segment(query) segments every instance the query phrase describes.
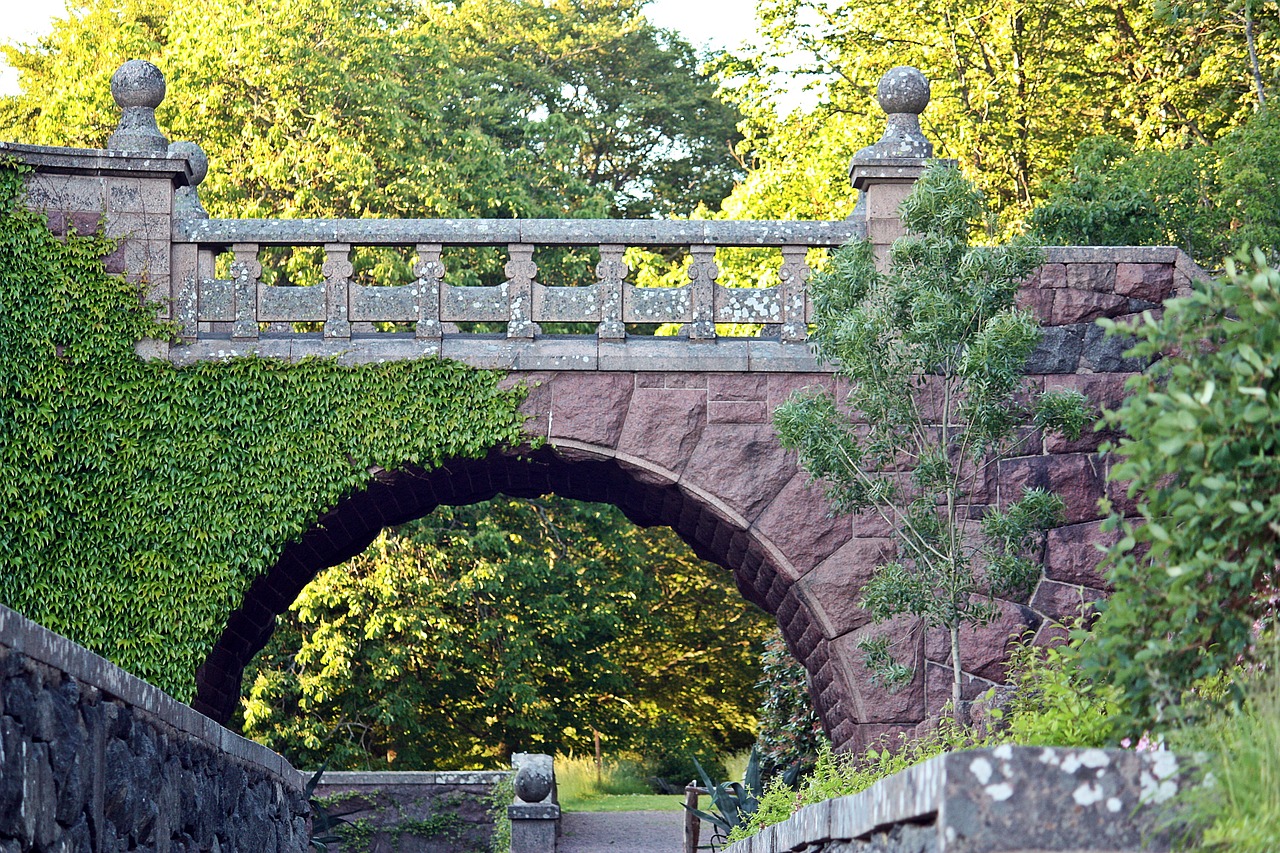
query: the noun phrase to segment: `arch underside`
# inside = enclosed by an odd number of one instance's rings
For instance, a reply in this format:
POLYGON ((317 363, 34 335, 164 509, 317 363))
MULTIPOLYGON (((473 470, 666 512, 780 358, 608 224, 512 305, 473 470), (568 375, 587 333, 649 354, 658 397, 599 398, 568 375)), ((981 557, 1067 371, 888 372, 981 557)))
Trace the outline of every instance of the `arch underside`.
POLYGON ((239 609, 230 615, 226 628, 198 672, 194 708, 222 724, 228 723, 239 701, 244 668, 269 640, 277 619, 320 571, 359 555, 383 529, 423 517, 440 505, 465 505, 488 500, 500 494, 524 499, 552 493, 569 499, 613 504, 638 526, 669 525, 703 559, 731 570, 742 596, 776 617, 789 646, 809 671, 815 704, 837 747, 853 736, 857 728, 847 709, 825 638, 770 544, 760 534, 718 510, 711 501, 652 470, 638 472, 603 453, 598 459, 580 451, 560 451, 546 447, 516 454, 493 453, 482 459, 453 460, 431 472, 410 469, 382 475, 369 488, 342 501, 299 540, 288 545, 275 565, 251 584, 239 609))

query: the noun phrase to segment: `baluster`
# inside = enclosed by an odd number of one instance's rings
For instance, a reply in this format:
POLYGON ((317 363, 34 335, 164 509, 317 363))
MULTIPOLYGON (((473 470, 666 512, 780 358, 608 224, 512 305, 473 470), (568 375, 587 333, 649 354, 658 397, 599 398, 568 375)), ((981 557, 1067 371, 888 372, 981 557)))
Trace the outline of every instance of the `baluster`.
POLYGON ((417 277, 415 285, 415 299, 418 311, 418 318, 415 328, 415 334, 418 339, 439 339, 444 334, 440 320, 440 289, 445 269, 441 260, 442 244, 417 244, 416 249, 418 261, 414 268, 414 272, 417 277))
POLYGON ((509 316, 507 338, 531 339, 542 331, 531 319, 532 305, 532 285, 538 269, 532 259, 534 248, 531 244, 509 244, 509 259, 504 270, 508 280, 509 316))
POLYGON ((597 334, 599 340, 624 340, 626 336, 624 324, 622 320, 622 306, 624 281, 630 270, 623 258, 625 246, 613 244, 603 244, 599 246, 600 260, 596 267, 598 289, 600 300, 601 319, 597 334))
POLYGON ((714 260, 715 246, 700 245, 690 247, 691 263, 687 274, 691 281, 692 317, 688 336, 690 340, 710 340, 715 338, 714 309, 714 284, 719 272, 714 260))
POLYGON ((170 274, 171 288, 170 302, 171 306, 171 318, 177 325, 177 335, 188 342, 194 341, 198 334, 198 322, 199 256, 201 251, 196 244, 173 244, 171 248, 170 274))
POLYGON ((350 339, 351 333, 349 302, 349 279, 354 269, 350 259, 351 245, 344 243, 325 244, 325 259, 322 269, 325 281, 326 317, 323 329, 323 338, 328 339, 350 339))
POLYGON ((810 271, 806 261, 808 246, 783 246, 781 250, 783 259, 779 274, 782 283, 781 304, 783 322, 781 330, 781 341, 786 342, 804 342, 807 337, 806 306, 806 284, 810 271))
POLYGON ((256 340, 259 336, 259 329, 257 317, 257 298, 262 266, 258 258, 258 244, 239 243, 232 246, 233 258, 230 270, 233 282, 232 293, 234 313, 234 320, 232 330, 232 340, 256 340))

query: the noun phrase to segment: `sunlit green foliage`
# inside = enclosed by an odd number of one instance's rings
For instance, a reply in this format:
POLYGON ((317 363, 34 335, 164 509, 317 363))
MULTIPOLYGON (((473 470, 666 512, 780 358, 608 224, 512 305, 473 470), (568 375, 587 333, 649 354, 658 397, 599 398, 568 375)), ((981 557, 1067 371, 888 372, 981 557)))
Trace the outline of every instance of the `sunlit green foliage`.
POLYGON ((4 48, 21 77, 22 96, 0 99, 0 135, 20 141, 101 147, 118 119, 107 81, 125 58, 149 58, 165 72, 169 90, 157 116, 170 137, 195 140, 209 153, 211 165, 201 198, 212 215, 305 217, 590 216, 688 212, 701 203, 715 206, 731 186, 738 169, 731 156, 736 111, 720 100, 689 45, 647 23, 638 0, 410 2, 406 0, 126 0, 83 3, 34 48, 4 48))
POLYGON ((1139 151, 1109 136, 1084 141, 1073 156, 1069 178, 1051 186, 1049 199, 1033 211, 1029 221, 1039 239, 1052 244, 1083 245, 1177 245, 1208 269, 1220 269, 1225 256, 1244 247, 1261 248, 1274 263, 1280 251, 1280 183, 1271 165, 1280 154, 1280 121, 1270 109, 1253 116, 1241 126, 1214 142, 1170 150, 1148 149, 1139 151))
POLYGON ((144 337, 166 336, 134 286, 104 273, 99 258, 110 246, 101 238, 54 238, 43 217, 21 207, 21 172, 5 166, 0 169, 0 473, 0 602, 86 646, 184 700, 192 694, 195 673, 249 584, 328 508, 371 481, 371 470, 416 465, 430 469, 451 457, 473 457, 522 439, 518 391, 500 391, 497 375, 434 359, 345 369, 328 360, 289 364, 251 359, 177 369, 165 361, 143 362, 133 348, 144 337))
POLYGON ((1211 142, 1243 124, 1259 104, 1253 69, 1270 88, 1280 67, 1280 22, 1271 3, 1251 0, 1254 57, 1251 61, 1243 4, 1203 0, 1089 0, 1068 4, 1052 0, 965 0, 946 3, 887 3, 880 0, 763 0, 759 6, 765 40, 760 50, 723 69, 747 116, 742 157, 753 169, 724 206, 745 217, 842 218, 852 209, 853 192, 845 176, 851 155, 880 136, 885 118, 873 100, 878 78, 892 66, 916 65, 932 80, 933 100, 921 121, 939 156, 959 159, 962 169, 987 195, 1007 231, 1013 231, 1064 168, 1080 139, 1108 133, 1138 147, 1164 150, 1211 142), (785 92, 809 80, 811 99, 780 118, 774 104, 794 102, 785 92))
MULTIPOLYGON (((1018 500, 980 515, 969 510, 980 473, 996 459, 1013 454, 1026 438, 1015 428, 1032 421, 1043 428, 1077 435, 1089 416, 1080 394, 1030 394, 1022 370, 1040 335, 1035 318, 1014 306, 1015 291, 1042 259, 1040 251, 1021 241, 1001 248, 971 248, 968 235, 983 213, 982 196, 954 169, 936 165, 928 169, 900 209, 910 233, 893 244, 887 273, 877 272, 870 243, 846 246, 812 283, 815 308, 813 340, 820 356, 853 382, 847 398, 839 402, 827 393, 797 395, 777 410, 774 421, 784 446, 798 450, 804 470, 824 485, 829 499, 839 511, 876 510, 896 533, 897 557, 879 566, 863 591, 863 602, 877 622, 905 614, 950 632, 954 702, 960 704, 960 626, 987 624, 997 613, 991 597, 1023 593, 1038 574, 1043 532, 1056 523, 1063 501, 1044 490, 1030 489, 1018 500)), ((876 676, 892 688, 911 678, 913 669, 894 662, 886 639, 868 639, 862 647, 876 676)))
POLYGON ((825 738, 820 721, 814 710, 809 690, 807 673, 803 665, 790 654, 781 635, 776 633, 767 639, 761 659, 761 679, 758 686, 765 691, 759 714, 759 732, 756 745, 761 757, 763 776, 768 779, 797 765, 806 766, 813 763, 825 738))
POLYGON ((1256 622, 1272 619, 1280 531, 1280 272, 1265 265, 1259 255, 1228 265, 1228 275, 1217 283, 1198 283, 1190 296, 1168 302, 1160 320, 1147 316, 1134 328, 1136 357, 1162 357, 1148 372, 1129 381, 1127 399, 1106 421, 1125 432, 1114 448, 1122 460, 1112 470, 1136 498, 1140 522, 1129 522, 1117 511, 1109 523, 1123 534, 1110 556, 1109 578, 1116 590, 1105 607, 1090 654, 1094 675, 1120 685, 1127 726, 1135 735, 1147 727, 1168 728, 1193 710, 1182 702, 1194 684, 1217 676, 1253 655, 1256 622))
POLYGON ((526 502, 501 498, 475 507, 439 508, 431 516, 381 536, 364 554, 317 577, 296 601, 246 679, 245 730, 303 766, 331 755, 334 768, 416 769, 492 766, 513 751, 593 753, 593 729, 610 757, 632 754, 675 761, 672 771, 646 766, 645 775, 675 775, 681 786, 693 776, 692 755, 710 757, 743 749, 755 738, 756 662, 770 619, 736 594, 730 573, 697 560, 668 528, 635 528, 613 507, 546 498, 526 502))

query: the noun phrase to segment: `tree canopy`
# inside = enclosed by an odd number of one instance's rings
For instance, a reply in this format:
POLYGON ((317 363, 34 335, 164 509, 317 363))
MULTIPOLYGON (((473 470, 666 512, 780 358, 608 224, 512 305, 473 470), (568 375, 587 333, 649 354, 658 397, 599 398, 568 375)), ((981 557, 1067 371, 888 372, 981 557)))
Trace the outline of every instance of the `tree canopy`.
POLYGON ((732 151, 737 111, 718 97, 694 50, 674 34, 657 29, 641 15, 642 0, 473 0, 416 3, 409 0, 123 0, 92 0, 61 22, 35 46, 4 48, 20 75, 23 94, 0 100, 0 135, 32 143, 101 146, 118 119, 107 81, 125 58, 147 58, 162 67, 169 91, 157 115, 170 137, 194 140, 208 152, 212 167, 200 194, 211 214, 235 216, 482 216, 489 217, 642 215, 689 212, 701 204, 716 206, 739 172, 732 151))
POLYGON ((546 497, 528 502, 502 498, 470 507, 440 507, 430 516, 383 535, 362 555, 319 576, 305 589, 246 678, 245 731, 304 766, 330 758, 330 767, 424 769, 493 765, 511 751, 590 752, 597 732, 607 751, 678 756, 725 754, 748 747, 755 737, 758 657, 773 620, 738 596, 728 571, 696 559, 669 528, 637 529, 612 507, 546 497))

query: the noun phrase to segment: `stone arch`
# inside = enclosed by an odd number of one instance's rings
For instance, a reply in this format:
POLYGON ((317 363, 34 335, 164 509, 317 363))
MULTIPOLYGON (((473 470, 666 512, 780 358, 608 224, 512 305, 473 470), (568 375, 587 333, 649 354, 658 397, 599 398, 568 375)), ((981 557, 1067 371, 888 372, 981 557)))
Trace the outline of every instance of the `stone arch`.
MULTIPOLYGON (((514 374, 531 389, 525 402, 527 447, 474 460, 454 460, 431 472, 409 469, 386 473, 326 513, 300 540, 287 546, 275 566, 254 581, 198 673, 195 707, 220 722, 228 720, 240 695, 243 668, 266 643, 276 619, 318 572, 362 552, 382 528, 423 516, 437 506, 479 502, 501 493, 518 498, 553 493, 572 499, 612 503, 637 525, 669 525, 703 558, 731 570, 743 596, 774 616, 791 650, 807 668, 815 705, 836 748, 855 752, 882 734, 911 731, 950 699, 950 651, 945 634, 904 618, 879 627, 859 605, 860 591, 878 564, 894 550, 893 530, 877 516, 834 515, 821 493, 778 443, 768 415, 795 389, 817 385, 841 394, 837 379, 821 373, 665 373, 558 371, 514 374), (858 644, 878 633, 888 633, 895 658, 915 665, 916 675, 906 687, 891 693, 874 683, 858 644)), ((967 637, 962 659, 967 699, 1004 680, 1008 637, 1031 629, 1047 636, 1046 619, 1068 617, 1082 601, 1104 594, 1095 567, 1104 467, 1095 435, 1078 443, 1036 446, 1031 455, 1007 461, 985 484, 979 502, 1000 505, 1027 485, 1049 486, 1069 499, 1068 525, 1050 533, 1045 576, 1026 600, 998 602, 1000 618, 967 637)), ((1039 378, 1075 387, 1098 399, 1118 394, 1124 375, 1039 378)))
POLYGON ((620 458, 611 450, 568 441, 538 450, 506 454, 494 453, 480 460, 454 460, 429 473, 415 468, 382 475, 367 489, 340 502, 298 541, 287 546, 276 564, 252 583, 197 675, 197 694, 193 707, 220 722, 228 721, 239 699, 244 668, 270 638, 276 620, 319 572, 361 553, 382 529, 426 515, 438 506, 476 503, 503 494, 513 497, 534 497, 551 493, 572 499, 613 504, 639 526, 665 525, 674 529, 699 557, 731 570, 743 596, 779 619, 789 644, 813 671, 816 696, 829 723, 847 718, 825 643, 795 582, 796 570, 777 545, 716 496, 692 484, 679 484, 674 473, 636 458, 620 458))

